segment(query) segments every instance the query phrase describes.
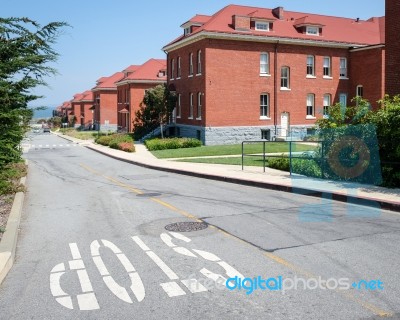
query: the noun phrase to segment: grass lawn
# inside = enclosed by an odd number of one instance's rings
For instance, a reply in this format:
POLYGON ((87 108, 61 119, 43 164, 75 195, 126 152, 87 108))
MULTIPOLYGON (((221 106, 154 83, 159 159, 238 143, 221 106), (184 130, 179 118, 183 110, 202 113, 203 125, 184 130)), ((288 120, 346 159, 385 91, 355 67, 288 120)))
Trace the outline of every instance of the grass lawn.
MULTIPOLYGON (((153 155, 160 159, 171 158, 196 157, 209 156, 236 155, 242 155, 242 144, 236 144, 234 145, 204 146, 193 148, 187 148, 163 150, 152 151, 153 155)), ((266 153, 272 153, 289 152, 289 142, 271 142, 266 144, 266 153)), ((244 150, 246 154, 259 153, 263 152, 263 143, 253 143, 251 144, 246 144, 244 150)), ((313 151, 317 146, 301 143, 292 142, 292 151, 313 151)))
POLYGON ((66 130, 64 131, 60 131, 65 135, 67 135, 72 137, 75 138, 83 140, 90 140, 95 138, 96 136, 97 138, 97 131, 84 131, 70 130, 66 130))

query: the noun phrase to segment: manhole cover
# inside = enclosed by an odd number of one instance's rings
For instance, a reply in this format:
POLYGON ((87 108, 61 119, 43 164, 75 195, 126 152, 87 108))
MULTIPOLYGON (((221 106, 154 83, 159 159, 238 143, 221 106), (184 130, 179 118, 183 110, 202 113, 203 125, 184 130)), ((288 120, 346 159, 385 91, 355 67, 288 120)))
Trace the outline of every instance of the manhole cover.
POLYGON ((142 194, 137 194, 137 197, 152 197, 159 196, 162 194, 160 193, 144 193, 142 194))
POLYGON ((179 222, 177 223, 170 224, 166 226, 165 225, 165 229, 169 231, 178 232, 184 232, 197 231, 205 229, 208 227, 208 224, 204 222, 179 222))

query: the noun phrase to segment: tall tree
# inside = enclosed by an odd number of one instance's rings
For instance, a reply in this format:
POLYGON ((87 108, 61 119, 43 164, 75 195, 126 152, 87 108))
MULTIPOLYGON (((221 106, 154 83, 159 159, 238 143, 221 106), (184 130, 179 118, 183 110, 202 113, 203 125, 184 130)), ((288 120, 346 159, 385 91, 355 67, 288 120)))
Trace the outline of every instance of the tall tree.
POLYGON ((48 64, 57 61, 58 53, 51 47, 56 43, 61 31, 67 24, 63 22, 53 22, 43 26, 28 18, 0 18, 0 168, 10 162, 19 161, 21 154, 19 145, 24 135, 24 126, 32 116, 32 111, 28 109, 28 103, 42 97, 31 93, 32 88, 42 85, 46 85, 45 77, 56 74, 56 70, 48 64))

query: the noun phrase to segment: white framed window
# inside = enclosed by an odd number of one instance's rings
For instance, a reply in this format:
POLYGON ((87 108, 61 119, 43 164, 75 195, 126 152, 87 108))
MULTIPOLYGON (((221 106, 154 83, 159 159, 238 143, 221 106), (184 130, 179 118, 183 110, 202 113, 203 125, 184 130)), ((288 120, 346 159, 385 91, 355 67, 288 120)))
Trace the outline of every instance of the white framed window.
POLYGON ((189 56, 189 76, 193 76, 193 53, 190 53, 189 56))
POLYGON ((189 35, 191 32, 191 27, 188 27, 184 29, 184 35, 189 35))
POLYGON ((327 78, 330 78, 331 76, 331 58, 329 57, 324 57, 323 60, 323 76, 327 78))
POLYGON ((170 69, 171 69, 170 78, 172 80, 174 79, 175 71, 175 60, 173 59, 171 60, 170 69))
POLYGON ((310 55, 308 56, 307 57, 307 76, 310 77, 315 77, 315 60, 314 56, 310 55))
POLYGON ((201 120, 202 114, 202 93, 200 92, 198 92, 197 97, 197 115, 196 119, 199 120, 201 120))
POLYGON ((202 64, 201 59, 202 53, 200 49, 197 53, 197 73, 198 75, 202 74, 202 64))
POLYGON ((193 119, 193 111, 194 107, 193 104, 193 97, 194 97, 193 93, 190 93, 189 100, 190 100, 189 103, 189 117, 187 118, 192 119, 193 119))
POLYGON ((181 94, 178 94, 177 101, 177 111, 176 116, 177 118, 181 118, 181 94))
POLYGON ((319 28, 315 26, 307 26, 306 29, 306 34, 309 35, 319 35, 319 28))
POLYGON ((315 95, 313 94, 307 94, 307 103, 306 118, 314 118, 315 114, 315 107, 314 109, 315 103, 315 95))
POLYGON ((264 52, 260 54, 260 75, 268 75, 269 73, 269 54, 264 52))
POLYGON ((346 108, 347 106, 347 95, 348 94, 342 93, 340 94, 339 95, 339 103, 340 103, 342 107, 346 108))
POLYGON ((285 67, 281 67, 281 89, 290 89, 290 71, 289 67, 283 66, 285 67))
POLYGON ((340 78, 347 78, 347 58, 340 58, 340 78))
POLYGON ((328 117, 328 110, 331 105, 331 94, 325 94, 323 97, 323 117, 326 118, 328 117))
POLYGON ((363 98, 364 94, 363 90, 363 86, 361 85, 357 85, 356 90, 356 96, 359 97, 363 98))
POLYGON ((256 21, 255 24, 255 30, 262 31, 269 31, 269 23, 267 22, 260 21, 256 21))
POLYGON ((181 78, 181 57, 178 57, 177 60, 177 77, 178 79, 181 78))
POLYGON ((269 119, 269 113, 270 115, 269 108, 269 94, 267 93, 262 93, 260 96, 260 119, 269 119))

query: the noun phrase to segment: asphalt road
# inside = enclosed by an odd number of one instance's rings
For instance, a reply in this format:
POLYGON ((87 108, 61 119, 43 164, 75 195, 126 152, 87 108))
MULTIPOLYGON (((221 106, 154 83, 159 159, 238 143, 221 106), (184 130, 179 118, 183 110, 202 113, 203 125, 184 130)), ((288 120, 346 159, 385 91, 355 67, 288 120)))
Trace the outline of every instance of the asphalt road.
POLYGON ((400 311, 400 250, 400 216, 395 213, 298 195, 195 178, 146 169, 112 159, 49 134, 36 134, 26 141, 26 157, 29 161, 28 188, 21 225, 15 265, 0 288, 0 319, 374 319, 381 316, 396 318, 400 311))

